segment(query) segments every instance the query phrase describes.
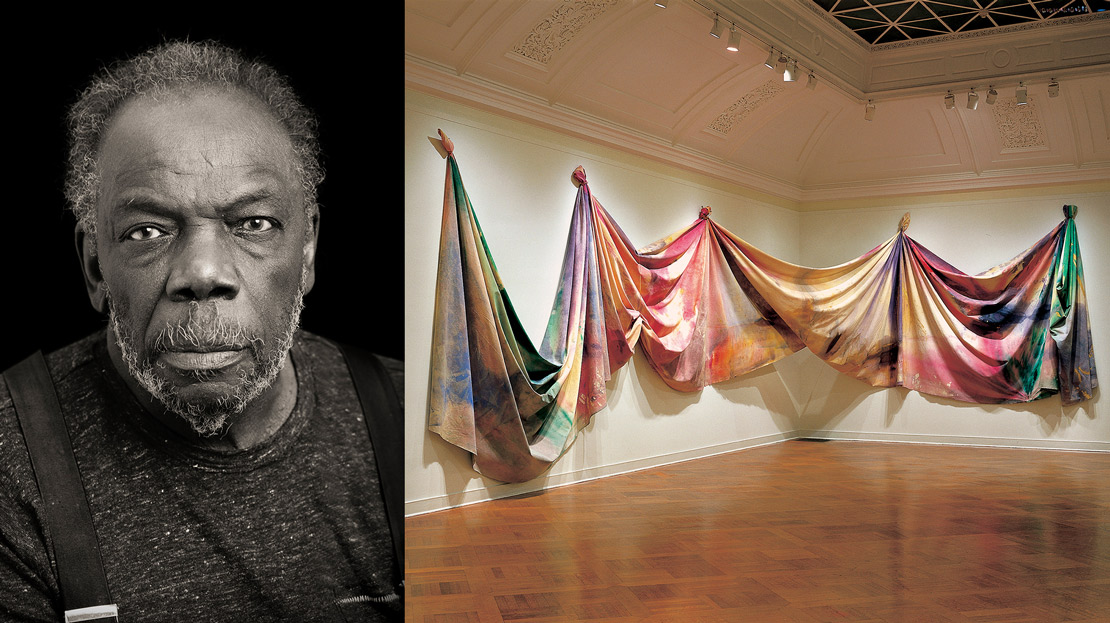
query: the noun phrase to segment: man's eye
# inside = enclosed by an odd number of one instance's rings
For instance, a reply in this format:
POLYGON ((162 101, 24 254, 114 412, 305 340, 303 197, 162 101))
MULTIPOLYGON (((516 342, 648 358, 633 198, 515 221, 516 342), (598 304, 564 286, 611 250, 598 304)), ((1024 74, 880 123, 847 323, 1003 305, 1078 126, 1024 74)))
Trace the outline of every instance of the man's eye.
POLYGON ((134 228, 127 233, 126 237, 131 240, 135 240, 139 241, 144 240, 149 240, 159 238, 167 234, 166 232, 156 227, 147 225, 134 228))
POLYGON ((274 221, 266 217, 252 217, 243 220, 240 222, 239 227, 247 232, 256 233, 268 231, 274 227, 274 221))

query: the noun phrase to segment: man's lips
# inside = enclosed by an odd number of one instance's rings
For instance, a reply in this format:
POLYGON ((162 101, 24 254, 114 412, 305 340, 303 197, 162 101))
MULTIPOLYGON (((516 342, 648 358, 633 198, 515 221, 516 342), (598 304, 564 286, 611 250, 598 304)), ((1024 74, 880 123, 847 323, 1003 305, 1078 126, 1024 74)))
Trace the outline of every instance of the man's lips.
POLYGON ((239 349, 229 350, 197 351, 165 351, 158 356, 159 360, 172 368, 187 371, 218 370, 235 364, 244 356, 245 350, 239 349))

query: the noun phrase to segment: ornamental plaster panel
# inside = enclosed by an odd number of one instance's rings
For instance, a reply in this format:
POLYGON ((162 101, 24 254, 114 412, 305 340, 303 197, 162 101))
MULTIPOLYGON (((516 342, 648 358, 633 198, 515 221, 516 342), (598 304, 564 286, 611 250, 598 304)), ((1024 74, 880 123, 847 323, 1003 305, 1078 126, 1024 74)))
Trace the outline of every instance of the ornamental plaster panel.
POLYGON ((511 51, 535 63, 546 65, 552 57, 572 41, 593 21, 615 6, 618 0, 565 0, 551 12, 551 14, 539 22, 511 51))
POLYGON ((1004 153, 1014 151, 1024 151, 1038 149, 1047 149, 1047 137, 1044 125, 1041 121, 1035 97, 1030 96, 1027 105, 1018 105, 1015 98, 1000 100, 992 107, 993 116, 1004 153))
POLYGON ((734 128, 754 111, 772 99, 784 90, 783 82, 778 79, 771 79, 749 92, 724 111, 711 123, 707 126, 706 130, 726 137, 734 128))

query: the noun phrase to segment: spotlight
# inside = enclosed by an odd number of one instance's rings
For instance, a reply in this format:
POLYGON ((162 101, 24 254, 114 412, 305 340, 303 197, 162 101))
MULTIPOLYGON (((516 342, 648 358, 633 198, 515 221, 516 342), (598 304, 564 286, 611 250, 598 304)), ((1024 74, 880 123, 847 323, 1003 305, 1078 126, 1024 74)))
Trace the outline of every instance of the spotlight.
POLYGON ((655 6, 662 8, 667 8, 667 1, 665 0, 656 0, 655 2, 655 6))
POLYGON ((726 49, 733 52, 738 51, 739 47, 740 39, 740 33, 733 26, 730 30, 728 41, 726 49))
POLYGON ((876 109, 875 105, 872 102, 872 100, 868 100, 868 102, 865 108, 865 113, 864 117, 866 121, 872 121, 874 117, 876 109))
POLYGON ((991 85, 988 92, 985 100, 988 105, 993 105, 996 100, 998 95, 997 91, 993 87, 993 85, 991 85))
POLYGON ((817 79, 814 73, 810 73, 808 76, 806 88, 812 90, 814 90, 817 84, 817 79))
POLYGON ((773 70, 777 61, 778 57, 773 47, 772 47, 767 58, 765 62, 765 66, 773 70))
POLYGON ((1028 103, 1027 88, 1025 85, 1024 81, 1021 81, 1016 91, 1016 99, 1018 105, 1025 105, 1028 103))
POLYGON ((715 14, 712 28, 710 33, 714 38, 720 39, 723 32, 723 24, 719 17, 720 16, 715 14))
POLYGON ((949 89, 944 99, 945 109, 953 109, 955 104, 954 96, 949 89))
POLYGON ((784 81, 788 82, 792 82, 796 80, 797 68, 797 62, 791 58, 787 63, 786 68, 784 72, 784 81))
POLYGON ((979 96, 974 89, 974 87, 972 87, 968 95, 967 108, 971 110, 976 110, 978 105, 979 96))
POLYGON ((1059 83, 1053 78, 1050 82, 1048 86, 1048 93, 1049 97, 1057 97, 1059 94, 1059 83))

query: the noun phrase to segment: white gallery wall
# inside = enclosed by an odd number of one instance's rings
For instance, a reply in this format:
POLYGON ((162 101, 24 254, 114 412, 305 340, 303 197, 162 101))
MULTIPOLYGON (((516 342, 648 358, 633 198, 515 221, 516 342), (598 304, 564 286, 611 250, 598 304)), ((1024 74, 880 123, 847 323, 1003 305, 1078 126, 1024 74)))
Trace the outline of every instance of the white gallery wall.
POLYGON ((690 225, 703 205, 713 206, 713 220, 742 238, 781 259, 812 266, 828 266, 856 257, 892 235, 903 212, 912 212, 911 236, 966 272, 979 272, 1015 256, 1059 223, 1063 203, 1079 204, 1078 223, 1086 270, 1097 361, 1110 361, 1110 288, 1102 288, 1110 260, 1099 244, 1110 236, 1110 189, 1071 196, 1063 188, 1020 194, 945 198, 932 203, 892 199, 882 204, 813 211, 521 121, 504 118, 413 91, 406 91, 405 111, 406 513, 419 513, 807 435, 869 439, 996 444, 1110 450, 1110 423, 1096 400, 1064 409, 1056 397, 1028 405, 984 406, 953 403, 898 389, 877 389, 838 374, 804 351, 751 374, 688 395, 670 390, 639 354, 608 383, 609 404, 584 428, 570 450, 543 475, 530 482, 511 486, 484 478, 472 470, 468 454, 426 431, 427 386, 446 162, 437 147, 440 128, 453 140, 462 178, 510 298, 532 341, 541 341, 554 295, 577 190, 570 178, 575 166, 584 166, 591 191, 638 247, 690 225))

